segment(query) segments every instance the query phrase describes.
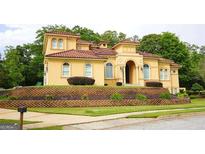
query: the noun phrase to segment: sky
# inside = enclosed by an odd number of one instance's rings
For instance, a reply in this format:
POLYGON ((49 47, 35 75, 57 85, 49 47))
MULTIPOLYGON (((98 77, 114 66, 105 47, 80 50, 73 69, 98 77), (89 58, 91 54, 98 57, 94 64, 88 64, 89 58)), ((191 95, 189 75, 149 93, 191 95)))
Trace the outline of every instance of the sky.
MULTIPOLYGON (((114 24, 83 24, 83 23, 78 25, 92 29, 96 32, 102 33, 107 30, 116 30, 116 31, 125 33, 129 37, 136 35, 137 35, 141 38, 145 35, 153 33, 159 33, 167 31, 175 33, 181 40, 192 44, 196 44, 200 46, 205 44, 205 24, 126 24, 128 25, 114 24)), ((43 24, 0 24, 0 52, 3 56, 3 52, 6 46, 13 45, 11 46, 21 45, 25 43, 30 43, 34 41, 36 36, 35 32, 40 28, 47 25, 43 24)), ((76 25, 74 24, 67 24, 65 25, 71 28, 76 25)))

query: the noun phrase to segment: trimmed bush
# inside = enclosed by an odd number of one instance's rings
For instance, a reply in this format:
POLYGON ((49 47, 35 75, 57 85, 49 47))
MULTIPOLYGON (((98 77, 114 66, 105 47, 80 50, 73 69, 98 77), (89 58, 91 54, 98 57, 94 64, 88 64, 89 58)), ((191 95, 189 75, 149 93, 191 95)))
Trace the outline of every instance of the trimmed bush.
POLYGON ((160 96, 161 99, 171 99, 171 94, 169 93, 161 93, 160 96))
POLYGON ((146 82, 146 86, 149 87, 163 87, 163 84, 160 82, 146 82))
POLYGON ((135 98, 141 101, 146 101, 148 99, 147 96, 146 96, 142 94, 137 94, 135 98))
POLYGON ((122 82, 116 82, 116 86, 122 86, 122 82))
POLYGON ((89 100, 89 98, 87 94, 85 94, 81 96, 81 100, 89 100))
POLYGON ((182 99, 189 96, 187 95, 189 94, 183 93, 178 93, 177 96, 177 98, 181 98, 182 99))
POLYGON ((0 96, 0 100, 9 100, 9 99, 8 95, 2 95, 4 96, 0 96))
POLYGON ((106 84, 105 82, 104 86, 108 86, 107 82, 106 84))
POLYGON ((45 98, 45 100, 53 100, 54 98, 55 97, 51 95, 47 95, 43 98, 45 98))
POLYGON ((122 94, 118 93, 115 93, 111 95, 111 99, 116 101, 120 101, 123 100, 124 96, 123 98, 122 94))
POLYGON ((191 88, 192 90, 196 92, 197 90, 198 92, 204 90, 203 86, 199 85, 201 84, 195 83, 194 83, 191 88))
POLYGON ((67 80, 70 85, 92 85, 96 82, 95 81, 93 78, 85 77, 81 77, 75 76, 77 77, 71 77, 67 79, 67 80))

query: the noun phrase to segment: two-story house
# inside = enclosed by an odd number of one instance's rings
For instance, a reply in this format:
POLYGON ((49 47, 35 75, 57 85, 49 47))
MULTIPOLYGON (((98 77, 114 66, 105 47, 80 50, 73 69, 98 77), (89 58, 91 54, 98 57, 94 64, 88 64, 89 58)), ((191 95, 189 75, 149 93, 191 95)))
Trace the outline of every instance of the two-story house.
POLYGON ((120 42, 115 45, 111 48, 107 48, 107 42, 102 42, 98 44, 94 44, 91 42, 81 40, 79 35, 75 35, 67 32, 50 32, 45 34, 44 41, 44 47, 43 51, 45 56, 44 63, 44 85, 68 85, 67 78, 74 76, 83 76, 90 77, 95 79, 95 85, 116 85, 116 82, 121 82, 125 85, 144 86, 147 81, 157 81, 163 83, 163 87, 168 88, 170 92, 175 93, 179 92, 179 87, 178 70, 180 66, 171 60, 160 57, 160 56, 151 54, 147 52, 141 52, 136 50, 140 42, 135 42, 128 39, 120 42))

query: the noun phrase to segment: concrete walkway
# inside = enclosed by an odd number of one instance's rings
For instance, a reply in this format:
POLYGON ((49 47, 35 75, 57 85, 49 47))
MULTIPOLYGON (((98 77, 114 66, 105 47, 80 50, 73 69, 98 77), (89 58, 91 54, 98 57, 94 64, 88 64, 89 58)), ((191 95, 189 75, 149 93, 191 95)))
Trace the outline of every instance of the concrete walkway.
MULTIPOLYGON (((165 111, 171 111, 169 110, 157 110, 153 111, 135 112, 128 113, 116 114, 111 115, 94 117, 88 116, 69 115, 61 114, 52 114, 33 112, 28 112, 24 114, 24 120, 33 121, 41 121, 41 123, 37 123, 24 125, 24 129, 40 128, 45 127, 60 125, 70 125, 86 123, 101 121, 125 118, 130 115, 134 115, 146 113, 160 112, 165 111)), ((13 119, 18 120, 19 118, 19 113, 15 110, 4 109, 0 109, 0 119, 13 119)), ((172 111, 179 110, 187 110, 185 109, 172 109, 172 111)), ((194 109, 200 109, 198 108, 191 108, 194 109)))

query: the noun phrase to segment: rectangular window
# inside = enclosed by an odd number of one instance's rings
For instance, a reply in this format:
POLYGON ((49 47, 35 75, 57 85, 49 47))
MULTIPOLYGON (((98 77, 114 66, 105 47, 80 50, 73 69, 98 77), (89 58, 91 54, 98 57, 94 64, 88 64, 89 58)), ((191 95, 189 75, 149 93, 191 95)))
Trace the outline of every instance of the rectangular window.
POLYGON ((168 70, 166 68, 164 71, 164 80, 168 80, 168 70))
POLYGON ((90 64, 86 64, 85 67, 85 76, 88 77, 92 77, 92 65, 90 64))
POLYGON ((160 80, 164 80, 164 70, 162 69, 160 69, 160 80))

